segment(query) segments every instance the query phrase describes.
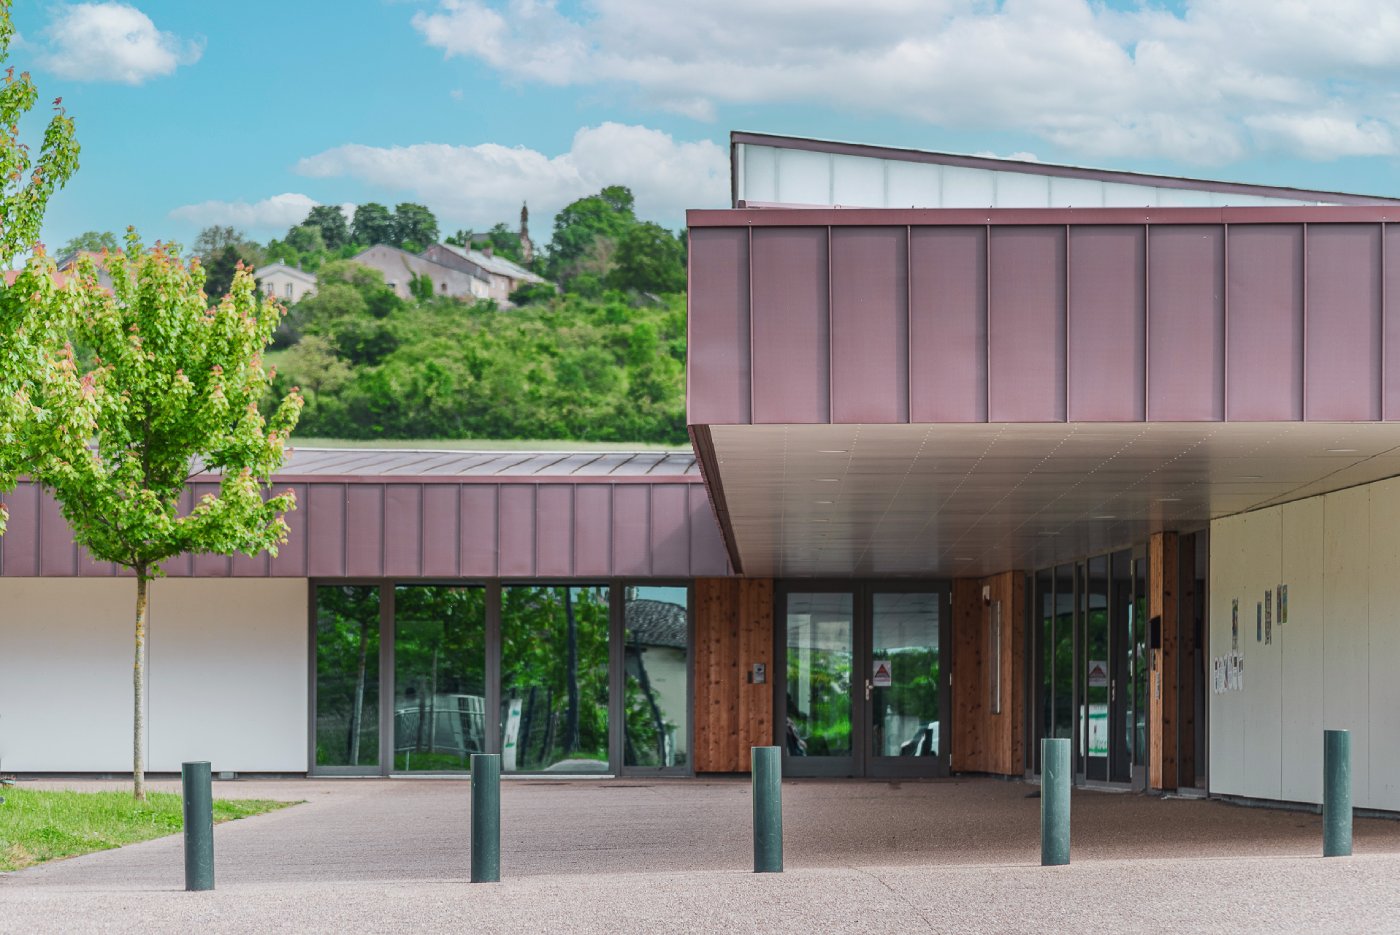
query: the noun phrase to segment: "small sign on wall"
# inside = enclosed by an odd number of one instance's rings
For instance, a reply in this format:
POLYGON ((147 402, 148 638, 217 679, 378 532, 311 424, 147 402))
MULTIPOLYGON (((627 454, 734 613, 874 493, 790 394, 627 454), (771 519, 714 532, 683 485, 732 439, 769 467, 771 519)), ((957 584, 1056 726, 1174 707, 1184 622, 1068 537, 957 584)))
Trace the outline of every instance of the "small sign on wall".
POLYGON ((1232 599, 1231 651, 1238 651, 1239 647, 1239 598, 1232 599))
POLYGON ((892 665, 891 660, 886 659, 884 660, 874 660, 872 674, 872 686, 878 688, 885 688, 892 687, 893 682, 892 677, 892 665))
POLYGON ((1288 621, 1288 586, 1281 583, 1278 587, 1278 624, 1283 627, 1288 621))

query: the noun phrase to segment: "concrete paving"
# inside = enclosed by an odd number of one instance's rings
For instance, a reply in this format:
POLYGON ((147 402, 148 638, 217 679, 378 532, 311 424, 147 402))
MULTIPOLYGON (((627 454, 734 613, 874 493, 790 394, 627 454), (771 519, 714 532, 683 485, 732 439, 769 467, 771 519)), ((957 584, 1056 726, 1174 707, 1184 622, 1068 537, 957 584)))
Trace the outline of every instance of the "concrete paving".
POLYGON ((749 785, 744 781, 508 781, 502 786, 502 884, 469 885, 469 791, 463 780, 339 780, 216 783, 215 796, 306 800, 294 808, 219 826, 216 832, 216 892, 182 893, 181 840, 173 837, 0 875, 0 932, 253 931, 693 932, 702 931, 816 932, 1357 932, 1400 931, 1400 821, 1357 819, 1354 858, 1322 860, 1319 815, 1242 807, 1216 802, 1077 790, 1073 804, 1073 863, 1067 868, 1039 868, 1038 801, 1024 784, 970 778, 928 782, 790 781, 784 784, 786 873, 752 875, 749 785))

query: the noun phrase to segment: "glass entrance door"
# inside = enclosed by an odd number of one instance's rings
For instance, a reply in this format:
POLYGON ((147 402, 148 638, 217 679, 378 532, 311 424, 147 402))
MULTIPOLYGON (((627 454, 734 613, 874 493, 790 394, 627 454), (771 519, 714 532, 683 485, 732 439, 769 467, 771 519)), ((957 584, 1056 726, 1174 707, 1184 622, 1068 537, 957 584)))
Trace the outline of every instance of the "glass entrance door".
POLYGON ((777 695, 785 712, 784 735, 786 770, 791 775, 823 776, 890 775, 926 776, 946 774, 947 700, 944 670, 947 590, 938 586, 905 589, 869 585, 828 590, 779 589, 780 657, 785 660, 777 695))

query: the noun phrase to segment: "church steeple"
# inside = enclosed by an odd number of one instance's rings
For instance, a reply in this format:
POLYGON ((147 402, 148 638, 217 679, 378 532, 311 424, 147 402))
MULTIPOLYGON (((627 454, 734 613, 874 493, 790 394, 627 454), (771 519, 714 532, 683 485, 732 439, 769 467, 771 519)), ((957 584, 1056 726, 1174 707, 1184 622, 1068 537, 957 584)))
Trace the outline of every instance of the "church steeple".
POLYGON ((519 237, 522 259, 525 264, 529 264, 533 258, 533 247, 528 230, 528 205, 523 202, 520 216, 519 237))

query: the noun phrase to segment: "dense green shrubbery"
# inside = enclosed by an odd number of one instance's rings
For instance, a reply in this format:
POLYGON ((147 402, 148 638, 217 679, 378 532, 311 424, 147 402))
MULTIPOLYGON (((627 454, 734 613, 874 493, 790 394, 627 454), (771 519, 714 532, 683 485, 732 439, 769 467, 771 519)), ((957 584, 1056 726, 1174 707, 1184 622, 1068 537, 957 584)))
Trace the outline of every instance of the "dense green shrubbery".
POLYGON ((569 294, 517 309, 500 309, 488 301, 469 305, 441 297, 412 304, 385 301, 383 283, 365 269, 335 269, 322 276, 321 293, 298 304, 287 319, 299 338, 280 363, 279 390, 298 384, 308 398, 298 434, 315 437, 549 439, 685 443, 684 416, 685 305, 681 294, 642 304, 613 291, 596 300, 569 294))

